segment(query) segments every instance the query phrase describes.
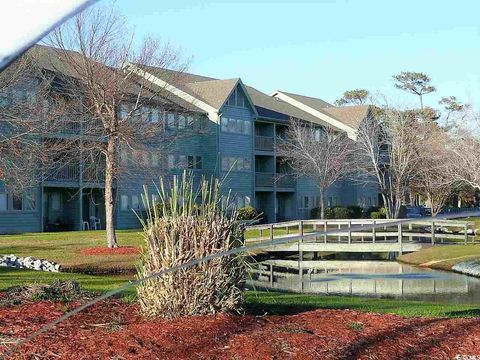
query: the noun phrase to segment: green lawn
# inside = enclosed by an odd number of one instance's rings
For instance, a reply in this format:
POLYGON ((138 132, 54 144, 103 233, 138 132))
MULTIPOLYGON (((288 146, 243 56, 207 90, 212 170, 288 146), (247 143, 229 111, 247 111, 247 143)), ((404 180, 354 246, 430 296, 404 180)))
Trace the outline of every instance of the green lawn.
POLYGON ((440 304, 412 301, 342 296, 327 296, 273 292, 253 291, 248 291, 246 295, 246 305, 248 313, 259 314, 269 313, 270 314, 288 314, 317 309, 347 309, 365 312, 386 313, 390 313, 408 317, 480 317, 480 306, 452 304, 440 304))
MULTIPOLYGON (((106 246, 105 231, 78 231, 74 232, 38 233, 30 233, 14 235, 6 235, 0 236, 0 254, 14 254, 18 256, 32 256, 37 258, 50 260, 61 264, 65 271, 86 272, 101 272, 129 270, 131 273, 135 268, 135 264, 138 259, 138 255, 117 255, 113 256, 97 255, 91 255, 87 256, 80 253, 81 250, 89 247, 106 246)), ((139 230, 118 230, 117 235, 118 241, 121 246, 140 246, 142 243, 142 236, 139 230)))
MULTIPOLYGON (((34 284, 34 283, 43 284, 48 284, 57 279, 64 280, 74 280, 78 281, 83 289, 95 292, 104 292, 121 286, 135 277, 133 276, 119 275, 113 276, 91 275, 76 273, 68 273, 64 272, 56 273, 20 269, 0 267, 0 291, 5 290, 12 286, 34 284)), ((131 289, 126 293, 130 295, 135 293, 135 289, 131 289)))

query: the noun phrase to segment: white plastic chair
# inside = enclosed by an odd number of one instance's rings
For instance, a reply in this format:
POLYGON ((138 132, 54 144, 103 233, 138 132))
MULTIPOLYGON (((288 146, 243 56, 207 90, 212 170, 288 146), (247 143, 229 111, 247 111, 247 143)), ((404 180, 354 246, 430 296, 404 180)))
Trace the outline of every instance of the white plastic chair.
POLYGON ((83 228, 84 232, 86 230, 90 230, 90 226, 88 221, 83 221, 83 228))
POLYGON ((100 219, 95 217, 96 216, 92 216, 90 217, 90 221, 92 224, 92 229, 93 227, 96 231, 97 230, 101 229, 101 224, 100 219))

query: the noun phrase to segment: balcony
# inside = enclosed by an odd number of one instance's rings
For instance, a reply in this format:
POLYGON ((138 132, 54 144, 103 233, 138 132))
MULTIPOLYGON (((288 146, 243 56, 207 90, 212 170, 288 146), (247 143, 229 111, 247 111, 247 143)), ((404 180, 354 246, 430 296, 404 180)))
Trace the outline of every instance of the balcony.
POLYGON ((84 169, 83 176, 83 180, 84 182, 103 183, 105 180, 105 168, 102 166, 90 166, 86 165, 84 169))
POLYGON ((46 175, 46 181, 63 182, 75 182, 79 181, 79 166, 74 164, 70 165, 60 166, 47 174, 46 175))
POLYGON ((256 187, 273 187, 274 181, 274 175, 273 173, 269 173, 257 172, 255 175, 255 179, 256 187))
POLYGON ((288 189, 294 189, 296 186, 296 176, 293 174, 276 174, 275 180, 276 182, 276 186, 277 188, 288 189))
POLYGON ((105 179, 105 168, 102 166, 85 166, 82 174, 80 174, 80 168, 78 164, 70 164, 68 165, 61 166, 53 170, 46 174, 45 181, 52 182, 62 183, 66 183, 79 182, 82 175, 82 181, 89 183, 103 183, 105 179))
POLYGON ((274 148, 274 139, 273 137, 261 136, 255 136, 255 150, 273 152, 274 148))

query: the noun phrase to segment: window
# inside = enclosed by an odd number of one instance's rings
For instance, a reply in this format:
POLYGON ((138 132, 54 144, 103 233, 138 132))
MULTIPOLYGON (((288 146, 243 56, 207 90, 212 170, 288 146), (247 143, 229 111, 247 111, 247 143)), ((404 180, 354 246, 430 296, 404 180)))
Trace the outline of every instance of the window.
POLYGON ((252 124, 250 121, 246 120, 236 119, 224 117, 222 117, 221 124, 221 131, 223 132, 227 132, 247 135, 251 134, 251 128, 252 124))
POLYGON ((179 115, 178 118, 178 128, 180 129, 184 129, 186 126, 186 119, 184 115, 179 115))
POLYGON ((35 210, 36 208, 36 192, 34 191, 30 191, 25 194, 25 210, 35 210))
POLYGON ((186 169, 187 167, 187 156, 185 155, 179 155, 178 160, 177 166, 176 167, 180 169, 186 169))
POLYGON ((175 120, 175 114, 173 113, 167 113, 167 126, 168 128, 172 128, 176 127, 175 120))
POLYGON ((173 154, 169 154, 168 157, 168 168, 170 169, 174 169, 175 167, 175 156, 173 154))
POLYGON ((229 119, 225 117, 222 117, 221 120, 221 128, 222 132, 228 132, 228 121, 229 119))
POLYGON ((128 210, 128 196, 126 195, 121 195, 120 202, 120 208, 123 212, 124 211, 128 210))
POLYGON ((187 118, 187 126, 192 127, 194 124, 194 117, 192 115, 188 115, 187 118))
POLYGON ((52 193, 51 196, 51 209, 54 211, 59 211, 61 208, 61 194, 59 193, 52 193))
POLYGON ((310 207, 310 203, 309 200, 310 200, 308 196, 304 196, 303 199, 303 207, 304 209, 308 209, 310 207))
POLYGON ((229 132, 235 133, 236 131, 236 120, 234 119, 228 119, 228 123, 227 130, 229 132))
POLYGON ((8 205, 7 198, 7 194, 4 193, 0 193, 0 211, 6 211, 8 210, 7 203, 8 205))
POLYGON ((235 89, 232 93, 230 97, 227 102, 227 105, 231 106, 244 107, 245 107, 245 97, 243 94, 243 92, 238 89, 235 89))
POLYGON ((139 200, 139 196, 137 195, 133 195, 131 196, 132 208, 134 210, 138 210, 140 207, 139 200))
POLYGON ((194 156, 188 156, 187 164, 187 168, 190 169, 194 169, 194 167, 195 163, 194 165, 195 159, 194 161, 194 156))
POLYGON ((203 160, 202 156, 196 156, 196 158, 195 169, 199 170, 203 169, 203 160))
POLYGON ((249 158, 235 157, 223 157, 222 160, 222 170, 225 171, 250 171, 251 169, 251 162, 249 158))
POLYGON ((151 157, 151 165, 154 167, 158 167, 159 165, 159 158, 158 154, 153 153, 151 157))

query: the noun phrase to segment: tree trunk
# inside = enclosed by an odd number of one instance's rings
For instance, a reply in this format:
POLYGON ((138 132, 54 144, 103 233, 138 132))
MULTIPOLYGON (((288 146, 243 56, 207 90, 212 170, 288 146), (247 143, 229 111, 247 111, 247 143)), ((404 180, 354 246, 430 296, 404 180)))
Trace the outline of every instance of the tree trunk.
POLYGON ((419 95, 420 99, 420 102, 421 110, 423 110, 423 99, 422 95, 419 95))
POLYGON ((109 248, 117 248, 118 246, 115 229, 115 214, 114 181, 114 174, 116 167, 115 158, 116 160, 116 141, 114 137, 110 136, 108 139, 107 148, 105 180, 105 203, 106 225, 106 230, 107 244, 109 248))
POLYGON ((324 219, 325 215, 325 208, 324 199, 324 195, 323 191, 320 191, 320 216, 322 220, 324 219))

